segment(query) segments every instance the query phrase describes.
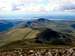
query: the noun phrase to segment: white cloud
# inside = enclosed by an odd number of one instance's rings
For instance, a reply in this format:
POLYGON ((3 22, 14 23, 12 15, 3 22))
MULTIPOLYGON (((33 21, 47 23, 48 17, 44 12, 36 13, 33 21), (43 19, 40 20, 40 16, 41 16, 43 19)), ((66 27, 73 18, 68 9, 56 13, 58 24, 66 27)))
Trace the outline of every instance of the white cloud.
MULTIPOLYGON (((23 13, 21 12, 26 13, 47 13, 51 11, 60 11, 58 10, 62 11, 62 9, 66 10, 64 9, 68 7, 64 7, 67 5, 65 4, 71 4, 69 3, 75 4, 75 0, 0 0, 0 12, 4 12, 3 13, 7 12, 11 13, 9 12, 14 13, 12 12, 19 13, 23 13), (64 6, 63 7, 63 5, 64 5, 64 6)), ((71 7, 71 9, 72 9, 72 8, 71 7)))

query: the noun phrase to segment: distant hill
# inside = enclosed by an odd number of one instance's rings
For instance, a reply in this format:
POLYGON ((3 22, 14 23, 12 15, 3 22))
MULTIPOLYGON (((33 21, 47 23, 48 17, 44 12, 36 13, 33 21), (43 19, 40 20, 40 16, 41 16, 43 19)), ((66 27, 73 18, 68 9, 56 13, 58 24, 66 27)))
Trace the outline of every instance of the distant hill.
POLYGON ((74 29, 75 31, 74 27, 75 21, 71 21, 59 20, 51 20, 43 18, 38 18, 40 19, 36 19, 31 21, 28 21, 24 24, 20 26, 24 27, 35 28, 37 29, 38 27, 39 29, 42 28, 49 28, 54 30, 57 31, 68 33, 74 32, 75 33, 74 29))
POLYGON ((0 20, 0 32, 6 31, 10 29, 12 26, 13 28, 13 24, 11 22, 4 20, 0 20))
POLYGON ((31 20, 33 21, 28 21, 25 25, 25 26, 33 28, 44 28, 42 27, 46 28, 50 25, 49 24, 51 25, 52 23, 53 25, 56 24, 52 21, 44 18, 38 18, 40 19, 31 20))
POLYGON ((37 18, 39 19, 27 20, 28 21, 24 20, 0 20, 0 25, 1 29, 0 27, 0 32, 6 31, 17 28, 23 28, 27 27, 32 28, 50 28, 54 30, 56 30, 62 32, 68 32, 66 31, 70 32, 72 31, 75 32, 74 30, 75 28, 74 27, 75 21, 71 21, 61 20, 51 20, 44 18, 37 18), (70 30, 71 31, 69 31, 69 30, 70 30))

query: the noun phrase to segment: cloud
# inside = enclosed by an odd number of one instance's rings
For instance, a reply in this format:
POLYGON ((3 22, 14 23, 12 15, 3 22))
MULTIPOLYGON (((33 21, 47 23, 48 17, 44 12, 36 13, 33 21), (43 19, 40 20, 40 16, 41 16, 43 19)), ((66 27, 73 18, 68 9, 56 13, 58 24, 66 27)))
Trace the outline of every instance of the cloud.
POLYGON ((3 13, 8 12, 14 13, 12 12, 21 13, 21 12, 24 13, 48 13, 52 11, 61 11, 70 10, 74 10, 75 9, 74 5, 75 7, 75 0, 0 0, 0 12, 5 12, 3 13))
POLYGON ((75 4, 68 4, 64 6, 64 9, 70 10, 75 9, 75 4))
POLYGON ((46 12, 47 13, 51 11, 63 11, 68 9, 73 9, 75 8, 71 6, 74 6, 75 2, 75 0, 18 0, 20 1, 16 0, 15 0, 16 2, 15 1, 15 6, 12 6, 12 10, 14 11, 18 11, 21 12, 19 11, 24 12, 39 12, 37 13, 42 12, 46 12), (69 4, 70 4, 70 5, 69 6, 69 4), (70 8, 70 7, 71 7, 72 8, 70 8))
POLYGON ((68 11, 72 12, 73 11, 74 13, 75 9, 75 4, 71 3, 65 3, 67 4, 63 4, 60 9, 62 11, 68 11))

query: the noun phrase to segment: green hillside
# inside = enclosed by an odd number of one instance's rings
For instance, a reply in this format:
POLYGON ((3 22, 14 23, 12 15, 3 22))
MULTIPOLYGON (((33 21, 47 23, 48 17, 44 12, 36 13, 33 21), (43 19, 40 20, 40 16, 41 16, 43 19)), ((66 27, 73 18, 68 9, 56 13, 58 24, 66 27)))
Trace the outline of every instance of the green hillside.
POLYGON ((39 29, 25 28, 16 28, 18 29, 14 29, 6 33, 5 39, 4 37, 3 40, 0 40, 0 47, 3 48, 10 48, 23 47, 39 47, 44 46, 42 47, 47 46, 45 47, 50 46, 48 47, 53 46, 59 45, 59 46, 63 45, 64 46, 70 46, 70 44, 74 44, 71 42, 75 41, 74 39, 75 39, 73 36, 63 33, 55 31, 51 29, 46 29, 48 28, 44 29, 43 28, 39 30, 39 29), (61 45, 60 45, 60 44, 61 44, 61 45))

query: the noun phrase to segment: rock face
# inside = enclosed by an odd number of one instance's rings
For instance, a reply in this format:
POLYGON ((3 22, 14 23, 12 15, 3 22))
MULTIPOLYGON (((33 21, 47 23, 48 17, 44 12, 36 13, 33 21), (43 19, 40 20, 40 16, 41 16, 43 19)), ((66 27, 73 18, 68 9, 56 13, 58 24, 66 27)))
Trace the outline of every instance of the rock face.
POLYGON ((72 42, 70 36, 68 34, 64 34, 59 32, 54 31, 51 29, 47 29, 45 30, 39 34, 37 35, 36 40, 37 43, 44 43, 57 44, 62 44, 60 45, 65 44, 71 44, 72 42))

